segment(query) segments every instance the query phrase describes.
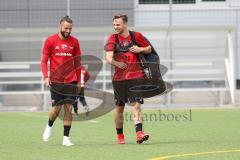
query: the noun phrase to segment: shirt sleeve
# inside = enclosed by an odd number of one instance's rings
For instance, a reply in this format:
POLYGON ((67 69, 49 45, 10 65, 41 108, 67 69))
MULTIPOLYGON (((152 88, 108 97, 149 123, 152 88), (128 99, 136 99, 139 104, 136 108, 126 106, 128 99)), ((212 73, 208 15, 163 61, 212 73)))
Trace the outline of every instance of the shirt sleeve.
POLYGON ((137 44, 141 47, 146 47, 150 45, 145 39, 141 33, 137 32, 135 32, 135 39, 137 44))
POLYGON ((81 51, 80 47, 79 42, 80 41, 76 40, 76 44, 74 48, 74 64, 76 72, 77 77, 77 81, 80 82, 81 78, 81 51))
POLYGON ((111 35, 110 36, 107 41, 105 45, 105 49, 106 53, 108 51, 114 51, 116 42, 115 40, 116 40, 115 36, 117 35, 113 34, 111 35))
POLYGON ((49 38, 45 40, 47 41, 45 41, 42 53, 41 66, 42 72, 44 79, 47 78, 48 78, 48 62, 51 52, 51 44, 49 39, 49 38))

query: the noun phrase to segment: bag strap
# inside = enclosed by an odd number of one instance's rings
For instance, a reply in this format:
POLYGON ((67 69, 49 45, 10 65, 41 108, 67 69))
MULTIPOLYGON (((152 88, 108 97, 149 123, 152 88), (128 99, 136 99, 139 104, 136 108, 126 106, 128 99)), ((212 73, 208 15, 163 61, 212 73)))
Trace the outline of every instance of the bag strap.
MULTIPOLYGON (((129 31, 129 32, 131 39, 132 42, 134 46, 135 45, 139 46, 136 41, 135 36, 135 32, 133 31, 129 31)), ((139 53, 138 56, 139 61, 141 62, 146 62, 145 57, 144 59, 144 54, 143 53, 139 53)), ((144 67, 143 64, 144 63, 142 63, 142 67, 144 67)))
POLYGON ((135 37, 135 32, 133 31, 129 31, 129 32, 131 39, 132 43, 133 41, 133 45, 137 45, 137 43, 135 37))
POLYGON ((119 44, 118 34, 115 34, 115 39, 116 45, 120 45, 119 44))

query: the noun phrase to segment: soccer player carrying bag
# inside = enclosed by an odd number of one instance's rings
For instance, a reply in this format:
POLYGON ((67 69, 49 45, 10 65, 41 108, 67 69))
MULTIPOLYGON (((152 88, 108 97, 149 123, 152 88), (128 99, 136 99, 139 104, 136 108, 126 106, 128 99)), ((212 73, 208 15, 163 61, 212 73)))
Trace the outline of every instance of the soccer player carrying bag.
POLYGON ((114 66, 115 70, 114 74, 112 78, 112 82, 114 90, 114 95, 116 100, 115 115, 115 122, 116 130, 117 134, 118 144, 125 144, 125 141, 123 131, 123 115, 125 103, 130 103, 132 107, 132 112, 134 116, 134 120, 135 126, 137 143, 141 144, 143 142, 149 140, 149 135, 143 132, 143 128, 141 112, 141 104, 143 104, 143 97, 130 94, 129 89, 134 86, 139 82, 137 81, 142 81, 144 78, 141 65, 138 59, 138 54, 142 53, 147 54, 151 53, 151 47, 140 32, 134 32, 137 43, 138 42, 139 46, 133 44, 128 28, 128 17, 125 15, 119 14, 121 15, 115 15, 113 19, 113 26, 116 34, 111 34, 105 46, 106 54, 106 62, 114 66))

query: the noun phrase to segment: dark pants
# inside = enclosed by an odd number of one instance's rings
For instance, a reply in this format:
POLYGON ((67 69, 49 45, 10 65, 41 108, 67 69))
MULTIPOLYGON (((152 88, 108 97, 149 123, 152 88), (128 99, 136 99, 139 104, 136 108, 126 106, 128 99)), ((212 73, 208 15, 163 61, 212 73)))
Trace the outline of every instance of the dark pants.
POLYGON ((84 88, 82 88, 81 92, 78 94, 80 95, 75 97, 75 103, 74 101, 73 106, 74 112, 76 112, 77 114, 78 108, 78 99, 82 105, 83 106, 87 106, 86 100, 84 94, 84 88))
POLYGON ((127 80, 117 81, 113 81, 114 95, 116 101, 116 105, 119 106, 125 106, 125 103, 132 103, 137 102, 143 104, 143 98, 141 96, 137 96, 129 92, 129 89, 137 84, 138 84, 139 79, 134 79, 132 80, 127 80))
POLYGON ((73 104, 75 99, 75 97, 77 94, 77 82, 72 82, 70 83, 66 83, 68 84, 62 83, 52 83, 51 86, 50 90, 51 96, 52 104, 53 108, 55 106, 66 104, 73 104))

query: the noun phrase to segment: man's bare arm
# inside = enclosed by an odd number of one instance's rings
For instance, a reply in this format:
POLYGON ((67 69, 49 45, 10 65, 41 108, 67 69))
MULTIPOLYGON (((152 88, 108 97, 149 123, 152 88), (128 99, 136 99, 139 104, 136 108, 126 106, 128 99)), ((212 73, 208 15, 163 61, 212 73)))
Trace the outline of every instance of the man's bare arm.
POLYGON ((127 66, 124 62, 119 62, 114 60, 113 55, 113 51, 107 51, 106 54, 106 61, 107 63, 115 66, 121 69, 125 69, 127 66))

